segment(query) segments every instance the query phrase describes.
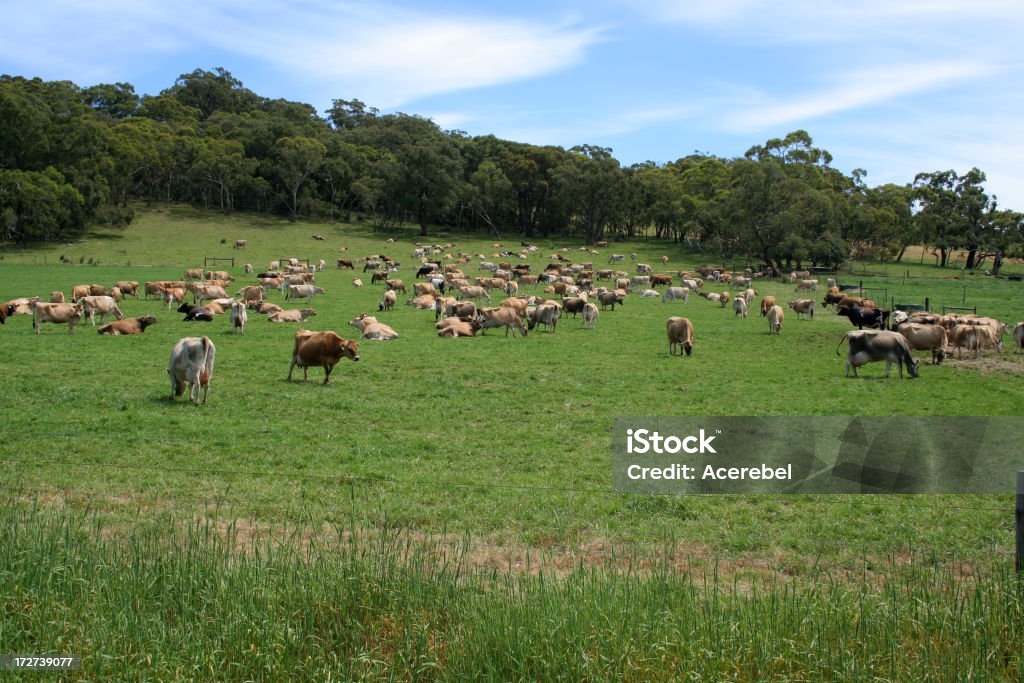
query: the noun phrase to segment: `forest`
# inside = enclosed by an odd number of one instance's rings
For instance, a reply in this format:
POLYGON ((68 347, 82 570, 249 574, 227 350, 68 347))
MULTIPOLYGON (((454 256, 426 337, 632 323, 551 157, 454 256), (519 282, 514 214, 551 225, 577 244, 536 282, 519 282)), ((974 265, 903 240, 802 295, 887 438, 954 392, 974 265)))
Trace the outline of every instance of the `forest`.
POLYGON ((75 239, 94 227, 116 228, 130 223, 137 202, 186 202, 209 211, 270 213, 298 220, 364 221, 383 230, 413 224, 425 238, 438 229, 481 231, 504 239, 576 238, 588 244, 644 236, 684 243, 693 251, 760 262, 775 267, 836 266, 852 258, 899 262, 909 245, 926 245, 943 268, 954 251, 966 252, 965 269, 982 268, 989 258, 997 275, 1004 256, 1021 256, 1024 221, 1020 212, 1000 208, 984 188, 984 171, 923 171, 903 185, 868 186, 863 168, 846 175, 832 166, 833 157, 802 130, 752 146, 741 158, 723 158, 707 153, 692 153, 667 163, 646 162, 623 167, 609 148, 586 144, 566 149, 443 130, 428 118, 404 113, 385 114, 357 99, 336 99, 322 116, 310 104, 263 97, 248 89, 226 69, 186 73, 157 95, 139 95, 128 82, 82 87, 71 82, 0 75, 0 242, 20 243, 75 239))

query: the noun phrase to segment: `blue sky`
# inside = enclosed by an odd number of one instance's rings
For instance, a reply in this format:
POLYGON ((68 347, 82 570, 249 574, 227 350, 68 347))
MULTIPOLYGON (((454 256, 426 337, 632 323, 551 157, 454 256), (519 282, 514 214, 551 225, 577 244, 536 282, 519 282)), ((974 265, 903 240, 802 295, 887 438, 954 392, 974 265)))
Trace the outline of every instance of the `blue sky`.
POLYGON ((139 93, 156 94, 193 69, 224 67, 260 95, 310 103, 323 112, 334 99, 358 99, 385 112, 399 111, 430 117, 443 127, 537 144, 606 146, 624 165, 648 160, 664 163, 697 151, 733 158, 771 138, 802 128, 834 156, 834 165, 845 172, 863 167, 870 185, 910 182, 918 171, 982 169, 1002 207, 1024 211, 1024 30, 1024 5, 1018 0, 862 0, 858 3, 796 0, 712 0, 708 2, 657 0, 563 0, 479 3, 442 0, 433 3, 234 0, 111 0, 100 3, 49 0, 3 1, 6 29, 0 42, 0 72, 77 83, 130 82, 139 93))

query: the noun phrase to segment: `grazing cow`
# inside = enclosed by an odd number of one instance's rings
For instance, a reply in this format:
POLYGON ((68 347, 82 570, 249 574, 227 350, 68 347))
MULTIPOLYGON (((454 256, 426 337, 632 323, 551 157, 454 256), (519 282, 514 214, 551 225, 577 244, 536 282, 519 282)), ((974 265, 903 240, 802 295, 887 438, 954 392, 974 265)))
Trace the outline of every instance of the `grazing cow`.
POLYGON ((745 319, 748 317, 748 310, 745 298, 738 296, 733 300, 733 305, 734 315, 738 315, 745 319))
POLYGON ((126 317, 120 310, 114 298, 110 296, 88 296, 82 298, 79 302, 83 304, 85 313, 89 318, 94 327, 96 326, 95 315, 99 312, 101 324, 107 315, 113 314, 118 320, 122 320, 126 317))
POLYGON ((748 287, 742 295, 746 302, 749 308, 753 302, 757 294, 756 290, 748 287))
POLYGON ((853 325, 855 325, 861 330, 866 326, 871 328, 886 329, 889 311, 885 309, 840 306, 837 311, 837 315, 847 317, 853 325))
POLYGON ((305 322, 308 318, 316 316, 315 310, 310 308, 300 310, 298 309, 284 309, 273 312, 268 317, 268 321, 277 323, 296 322, 305 322))
POLYGON ((89 287, 89 296, 103 296, 107 295, 107 291, 103 286, 96 284, 90 284, 89 287))
POLYGON ((334 366, 343 358, 348 358, 355 362, 359 360, 357 343, 343 338, 334 331, 314 332, 301 329, 296 332, 292 359, 287 379, 290 380, 295 366, 303 368, 304 381, 308 380, 308 367, 323 367, 325 372, 324 384, 329 383, 329 379, 334 366))
POLYGON ((378 308, 379 311, 391 311, 397 303, 397 296, 394 291, 388 289, 384 294, 378 308))
POLYGON ((906 364, 911 378, 918 378, 918 363, 913 359, 909 345, 905 337, 898 333, 886 330, 860 330, 847 332, 837 346, 836 353, 839 354, 839 348, 845 340, 849 342, 845 376, 849 376, 852 367, 854 377, 858 377, 857 368, 870 362, 886 360, 886 378, 890 376, 891 366, 894 361, 898 366, 900 379, 903 377, 903 365, 906 364))
POLYGON ((163 290, 163 297, 169 311, 172 306, 175 303, 181 304, 184 300, 186 294, 186 290, 182 288, 171 288, 163 290))
POLYGON ((138 299, 138 281, 118 281, 115 286, 119 288, 124 296, 132 296, 138 299))
POLYGON ((203 279, 203 268, 199 268, 195 269, 188 269, 184 272, 182 280, 194 280, 203 279))
POLYGON ((150 315, 136 318, 127 318, 104 325, 98 329, 98 334, 113 335, 122 335, 141 334, 149 326, 156 323, 157 319, 150 315))
POLYGON ((797 285, 795 291, 799 292, 803 290, 818 291, 818 281, 813 279, 807 280, 801 280, 797 285))
POLYGON ((500 327, 504 326, 506 329, 505 336, 507 337, 510 330, 514 335, 517 330, 523 337, 527 337, 527 329, 524 324, 518 313, 511 307, 500 306, 491 308, 483 308, 479 309, 479 316, 478 320, 481 325, 481 333, 486 329, 493 327, 500 327))
POLYGON ((1016 348, 1015 353, 1020 354, 1024 348, 1024 322, 1018 322, 1013 329, 1013 336, 1016 343, 1016 348))
POLYGON ((114 302, 119 302, 122 298, 122 293, 119 287, 113 286, 109 291, 109 295, 116 301, 114 302))
POLYGON ((70 333, 74 332, 75 325, 80 321, 84 311, 84 305, 80 303, 54 303, 34 302, 33 307, 34 312, 33 325, 36 334, 40 333, 42 323, 47 322, 58 324, 68 324, 70 333))
POLYGON ((178 341, 172 350, 167 371, 170 379, 171 387, 170 400, 185 393, 187 385, 189 399, 199 406, 201 390, 203 405, 207 402, 214 366, 216 349, 209 337, 187 337, 178 341))
POLYGON ((65 298, 62 291, 58 291, 51 292, 50 303, 66 303, 65 298))
POLYGON ((618 292, 612 291, 603 291, 598 296, 598 300, 602 308, 606 308, 610 306, 613 312, 616 304, 620 305, 624 305, 624 299, 618 292))
POLYGON ((247 262, 244 266, 244 270, 245 274, 250 275, 254 274, 254 268, 252 264, 248 263, 247 262))
POLYGON ((620 254, 613 254, 610 256, 609 263, 623 262, 624 258, 624 255, 620 254))
POLYGON ((87 296, 90 296, 90 285, 76 285, 72 287, 70 300, 73 302, 77 302, 81 299, 87 296))
POLYGON ((957 324, 950 335, 950 345, 957 351, 958 359, 962 357, 962 350, 965 348, 972 353, 973 357, 977 357, 982 349, 994 348, 998 354, 1002 352, 1002 343, 1000 338, 993 327, 985 325, 957 324))
POLYGON ((652 267, 648 264, 642 263, 637 263, 636 268, 636 273, 644 275, 651 275, 653 271, 652 267))
POLYGON ((671 286, 673 281, 672 276, 668 275, 656 274, 651 276, 650 281, 652 288, 660 285, 671 286))
POLYGON ((345 258, 338 258, 337 261, 337 269, 343 269, 345 268, 354 270, 354 265, 351 259, 345 258))
POLYGON ((940 364, 945 357, 945 348, 948 344, 948 336, 944 327, 940 325, 905 322, 895 326, 894 330, 906 338, 911 348, 915 350, 931 350, 932 364, 940 364))
POLYGON ((438 330, 438 336, 455 338, 460 337, 469 337, 476 336, 477 331, 481 330, 481 324, 475 319, 464 317, 456 317, 452 316, 444 319, 436 324, 438 330))
POLYGON ((159 281, 161 282, 145 282, 145 298, 148 298, 152 295, 161 296, 166 287, 165 282, 159 281))
POLYGON ((562 300, 563 313, 570 314, 575 318, 578 313, 582 313, 584 306, 587 302, 586 297, 569 297, 562 300))
POLYGON ((552 333, 556 332, 557 328, 557 323, 561 313, 560 309, 557 305, 551 304, 542 304, 528 311, 528 327, 531 331, 539 324, 549 328, 552 333))
POLYGON ((584 328, 595 328, 597 320, 599 316, 599 309, 595 304, 588 302, 584 305, 582 313, 583 323, 584 328))
POLYGON ((247 244, 247 240, 235 240, 233 249, 238 249, 245 248, 247 244))
POLYGON ((843 298, 849 298, 837 291, 835 292, 830 291, 826 293, 822 302, 822 306, 827 307, 831 305, 837 305, 845 299, 843 298))
POLYGON ((198 321, 209 322, 213 320, 213 314, 209 311, 201 307, 196 307, 183 302, 177 310, 180 313, 185 313, 186 315, 183 321, 198 321))
POLYGON ((666 327, 668 338, 670 356, 678 351, 681 356, 684 351, 687 356, 692 355, 694 340, 694 329, 692 323, 686 318, 673 316, 669 318, 666 323, 666 327))
POLYGON ((491 297, 485 288, 478 286, 466 286, 458 288, 459 299, 478 299, 485 298, 490 304, 491 300, 491 297))
POLYGON ((770 332, 778 335, 781 334, 781 328, 784 321, 784 311, 779 305, 774 305, 768 310, 767 315, 768 321, 770 325, 770 332))
POLYGON ((309 284, 293 284, 287 286, 285 301, 306 297, 307 299, 307 305, 311 303, 312 298, 317 294, 325 293, 325 289, 321 287, 309 284))
POLYGON ((813 321, 814 315, 815 300, 811 299, 792 300, 788 302, 789 307, 797 313, 797 318, 801 320, 804 315, 810 316, 808 317, 813 321))
POLYGON ((244 334, 244 328, 247 323, 247 313, 245 303, 240 301, 233 301, 231 304, 231 310, 230 319, 233 332, 244 334))
POLYGON ((385 284, 387 289, 392 290, 403 293, 404 294, 408 292, 402 280, 400 279, 386 279, 385 284))

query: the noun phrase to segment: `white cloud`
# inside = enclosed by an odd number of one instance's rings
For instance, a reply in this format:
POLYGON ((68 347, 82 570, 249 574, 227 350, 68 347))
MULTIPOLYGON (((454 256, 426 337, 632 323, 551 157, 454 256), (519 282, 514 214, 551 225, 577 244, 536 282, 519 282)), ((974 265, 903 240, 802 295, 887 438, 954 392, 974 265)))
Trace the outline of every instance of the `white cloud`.
POLYGON ((789 124, 806 124, 819 117, 866 106, 875 105, 911 94, 943 87, 959 82, 992 75, 999 68, 980 62, 931 62, 924 63, 879 67, 833 76, 834 83, 814 93, 789 97, 784 100, 765 104, 754 102, 742 103, 738 113, 725 116, 722 120, 723 125, 740 132, 759 131, 789 124))

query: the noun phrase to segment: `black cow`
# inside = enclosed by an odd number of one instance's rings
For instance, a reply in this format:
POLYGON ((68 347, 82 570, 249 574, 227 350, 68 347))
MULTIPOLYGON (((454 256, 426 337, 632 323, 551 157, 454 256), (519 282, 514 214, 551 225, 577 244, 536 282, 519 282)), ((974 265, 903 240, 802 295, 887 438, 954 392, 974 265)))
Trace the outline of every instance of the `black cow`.
POLYGON ((587 302, 586 300, 580 297, 568 297, 563 300, 563 313, 567 314, 571 313, 575 317, 577 313, 582 313, 584 307, 587 302))
POLYGON ((871 328, 886 329, 890 311, 887 309, 875 308, 852 308, 843 306, 838 309, 837 315, 847 317, 851 322, 861 330, 866 326, 871 328))
POLYGON ((183 302, 177 310, 180 313, 187 313, 183 321, 204 321, 209 322, 213 320, 213 315, 208 311, 200 307, 194 307, 187 303, 183 302))
POLYGON ((418 269, 415 278, 417 279, 428 276, 434 274, 437 270, 436 266, 432 264, 422 266, 418 269))
POLYGON ((0 307, 0 324, 5 324, 6 318, 13 315, 17 306, 12 305, 6 306, 0 307))

